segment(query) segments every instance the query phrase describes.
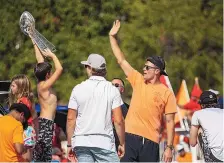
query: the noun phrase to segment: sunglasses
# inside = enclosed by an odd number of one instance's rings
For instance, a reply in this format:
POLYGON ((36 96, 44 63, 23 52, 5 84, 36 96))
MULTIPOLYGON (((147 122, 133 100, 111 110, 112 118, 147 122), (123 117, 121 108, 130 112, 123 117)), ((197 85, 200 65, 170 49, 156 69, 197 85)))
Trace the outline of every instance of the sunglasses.
POLYGON ((85 69, 86 68, 90 67, 88 65, 84 65, 85 69))
POLYGON ((113 84, 115 87, 123 87, 123 86, 117 83, 113 84))
POLYGON ((153 67, 146 65, 144 65, 144 68, 146 68, 146 70, 153 69, 158 69, 158 67, 153 67))

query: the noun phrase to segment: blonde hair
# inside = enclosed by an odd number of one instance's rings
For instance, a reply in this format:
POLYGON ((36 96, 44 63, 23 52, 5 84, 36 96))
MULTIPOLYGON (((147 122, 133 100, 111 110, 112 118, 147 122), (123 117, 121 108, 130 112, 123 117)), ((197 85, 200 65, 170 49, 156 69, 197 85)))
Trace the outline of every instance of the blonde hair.
POLYGON ((11 85, 13 82, 17 85, 17 89, 18 89, 16 93, 14 94, 12 94, 11 88, 10 86, 9 101, 8 99, 9 103, 9 107, 10 106, 14 103, 17 103, 17 100, 23 97, 27 97, 31 102, 32 104, 33 98, 33 94, 31 90, 31 84, 29 80, 26 75, 22 74, 21 74, 14 76, 11 81, 11 85))

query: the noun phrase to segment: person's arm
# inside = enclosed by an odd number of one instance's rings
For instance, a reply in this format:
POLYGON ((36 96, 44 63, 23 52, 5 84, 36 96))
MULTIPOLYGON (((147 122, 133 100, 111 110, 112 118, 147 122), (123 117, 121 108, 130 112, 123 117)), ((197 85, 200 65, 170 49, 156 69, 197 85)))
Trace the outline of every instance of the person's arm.
POLYGON ((69 161, 70 160, 72 162, 78 162, 76 156, 76 155, 72 149, 72 147, 71 140, 74 133, 76 124, 77 110, 73 108, 72 109, 68 109, 67 122, 66 126, 67 136, 67 155, 68 153, 67 157, 69 161))
POLYGON ((190 131, 190 144, 193 148, 194 147, 197 145, 197 139, 199 127, 198 125, 192 125, 190 131))
POLYGON ((33 37, 30 37, 32 42, 34 46, 35 54, 37 62, 38 63, 44 62, 44 59, 42 55, 40 50, 32 38, 33 37))
POLYGON ((15 150, 16 151, 18 155, 22 155, 25 151, 26 150, 23 143, 23 128, 21 123, 19 126, 15 128, 12 137, 13 135, 13 142, 15 150))
POLYGON ((118 147, 118 154, 119 158, 122 158, 124 156, 125 152, 125 126, 124 119, 122 114, 121 107, 116 107, 118 108, 114 108, 112 111, 113 116, 114 120, 114 124, 115 128, 120 144, 118 147))
POLYGON ((23 161, 26 162, 31 162, 32 160, 32 151, 34 150, 30 149, 27 149, 26 153, 22 155, 23 161))
POLYGON ((191 119, 191 123, 190 136, 190 144, 193 148, 197 143, 197 141, 198 133, 200 125, 198 115, 199 117, 200 111, 196 111, 196 113, 195 111, 191 119))
POLYGON ((167 135, 167 145, 173 145, 174 133, 175 132, 174 128, 175 124, 174 121, 175 113, 170 113, 172 114, 167 114, 165 115, 166 121, 167 135))
POLYGON ((45 81, 41 88, 46 90, 47 89, 48 89, 55 83, 62 73, 63 69, 63 68, 59 60, 55 54, 53 53, 48 49, 46 49, 46 50, 42 52, 44 56, 49 57, 53 60, 55 66, 55 70, 53 74, 50 77, 50 78, 45 81))
POLYGON ((118 107, 114 109, 113 108, 112 112, 114 120, 114 124, 116 132, 118 136, 120 144, 121 145, 123 146, 125 142, 125 130, 124 119, 122 114, 121 107, 118 107))
POLYGON ((67 120, 66 128, 67 134, 67 143, 70 147, 71 145, 71 140, 74 133, 76 124, 77 110, 75 109, 69 109, 71 108, 68 109, 67 120))
POLYGON ((24 145, 21 143, 14 143, 15 150, 18 155, 21 155, 26 151, 24 145))
POLYGON ((126 76, 130 75, 129 74, 133 69, 131 65, 127 62, 124 55, 119 46, 117 41, 116 36, 119 30, 120 26, 120 21, 118 20, 117 19, 114 23, 112 28, 109 33, 109 37, 111 46, 113 53, 117 60, 119 64, 123 70, 126 76))
POLYGON ((166 120, 166 124, 167 138, 167 147, 164 152, 163 157, 163 161, 168 162, 172 162, 172 156, 173 158, 172 152, 173 148, 172 150, 173 145, 174 133, 175 133, 174 126, 175 126, 174 119, 175 113, 169 113, 171 114, 166 114, 165 116, 166 120))

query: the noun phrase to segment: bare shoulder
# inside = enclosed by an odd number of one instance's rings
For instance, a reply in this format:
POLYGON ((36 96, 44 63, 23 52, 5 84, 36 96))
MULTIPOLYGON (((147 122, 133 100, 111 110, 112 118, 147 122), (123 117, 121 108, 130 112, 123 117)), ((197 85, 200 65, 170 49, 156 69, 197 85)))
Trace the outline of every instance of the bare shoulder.
POLYGON ((37 87, 38 90, 41 90, 43 87, 45 81, 40 81, 42 82, 38 82, 37 87))
POLYGON ((47 81, 42 81, 37 84, 37 89, 38 93, 41 93, 49 91, 47 90, 49 89, 45 89, 44 85, 45 87, 45 82, 47 81))

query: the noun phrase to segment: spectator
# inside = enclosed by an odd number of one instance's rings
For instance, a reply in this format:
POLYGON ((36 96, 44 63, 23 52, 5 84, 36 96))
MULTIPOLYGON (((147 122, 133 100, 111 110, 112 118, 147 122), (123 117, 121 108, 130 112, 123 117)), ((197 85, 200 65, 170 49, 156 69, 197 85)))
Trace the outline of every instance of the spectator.
MULTIPOLYGON (((125 85, 123 80, 119 78, 114 78, 112 81, 112 83, 119 91, 121 95, 123 95, 125 91, 125 85)), ((128 110, 129 106, 128 104, 124 102, 124 103, 122 106, 121 104, 122 114, 125 120, 128 110)), ((114 131, 115 141, 116 149, 118 152, 118 147, 120 143, 119 140, 118 136, 116 132, 115 128, 113 129, 114 131)))
MULTIPOLYGON (((124 121, 120 107, 123 103, 121 96, 118 90, 108 81, 104 78, 106 74, 106 61, 101 55, 97 54, 90 54, 87 60, 81 62, 85 67, 87 73, 90 78, 74 87, 70 99, 68 106, 67 125, 67 136, 68 146, 73 148, 79 162, 118 162, 119 160, 118 155, 123 158, 124 152, 124 121), (120 144, 118 148, 118 154, 117 156, 115 145, 111 115, 111 112, 113 115, 115 128, 119 138, 120 144)), ((69 149, 70 156, 73 150, 69 149)))
POLYGON ((223 110, 219 108, 217 108, 217 95, 209 91, 204 91, 200 97, 200 101, 199 102, 202 108, 202 110, 196 111, 193 115, 192 120, 192 124, 190 132, 190 145, 194 147, 197 143, 197 136, 201 148, 203 152, 205 161, 208 162, 220 162, 224 161, 224 144, 223 123, 223 110), (198 135, 199 128, 201 128, 203 132, 198 135))
POLYGON ((9 106, 11 106, 13 102, 14 103, 22 103, 26 105, 30 110, 31 114, 32 117, 28 120, 30 126, 31 124, 34 128, 35 127, 33 121, 34 120, 37 118, 37 113, 34 107, 33 106, 33 93, 31 88, 31 84, 27 76, 23 74, 19 74, 19 75, 14 76, 11 81, 9 97, 9 106))
POLYGON ((31 114, 29 110, 26 105, 18 103, 13 103, 10 108, 10 112, 6 115, 0 118, 0 162, 18 162, 22 160, 24 160, 24 158, 22 158, 22 154, 27 150, 25 146, 24 145, 23 138, 23 134, 24 128, 25 130, 28 125, 28 120, 31 116, 31 114))
MULTIPOLYGON (((115 78, 111 81, 113 85, 117 88, 118 88, 119 91, 120 93, 122 97, 125 91, 125 85, 123 80, 119 78, 115 78)), ((121 107, 123 116, 125 119, 128 111, 129 106, 125 101, 124 103, 121 107)))
POLYGON ((111 46, 113 53, 128 79, 132 86, 133 92, 129 110, 127 116, 125 120, 126 136, 125 148, 126 152, 125 156, 120 161, 129 162, 133 161, 148 162, 155 162, 159 161, 159 144, 161 124, 164 112, 166 117, 167 135, 167 141, 168 145, 164 152, 163 157, 163 161, 167 162, 171 162, 172 160, 173 140, 174 136, 174 116, 176 112, 176 100, 174 95, 172 91, 160 82, 160 75, 167 75, 165 71, 165 63, 163 58, 156 56, 148 57, 145 64, 143 68, 143 75, 137 71, 126 61, 125 57, 117 43, 116 36, 119 30, 120 26, 120 21, 116 20, 109 34, 111 46))
POLYGON ((36 78, 38 82, 37 86, 38 100, 40 104, 41 109, 40 111, 40 115, 38 119, 39 124, 39 128, 37 141, 34 150, 33 155, 33 159, 34 161, 43 162, 50 162, 51 160, 52 148, 53 130, 54 126, 54 121, 57 105, 57 97, 55 93, 52 88, 54 84, 58 79, 62 73, 63 69, 59 60, 56 55, 49 50, 50 49, 45 49, 45 51, 40 51, 40 50, 37 46, 34 40, 33 41, 31 36, 31 39, 34 45, 36 59, 37 63, 34 69, 34 73, 36 78), (52 68, 51 64, 47 62, 44 62, 44 57, 42 56, 48 57, 53 60, 55 68, 55 69, 53 73, 51 72, 52 68))

